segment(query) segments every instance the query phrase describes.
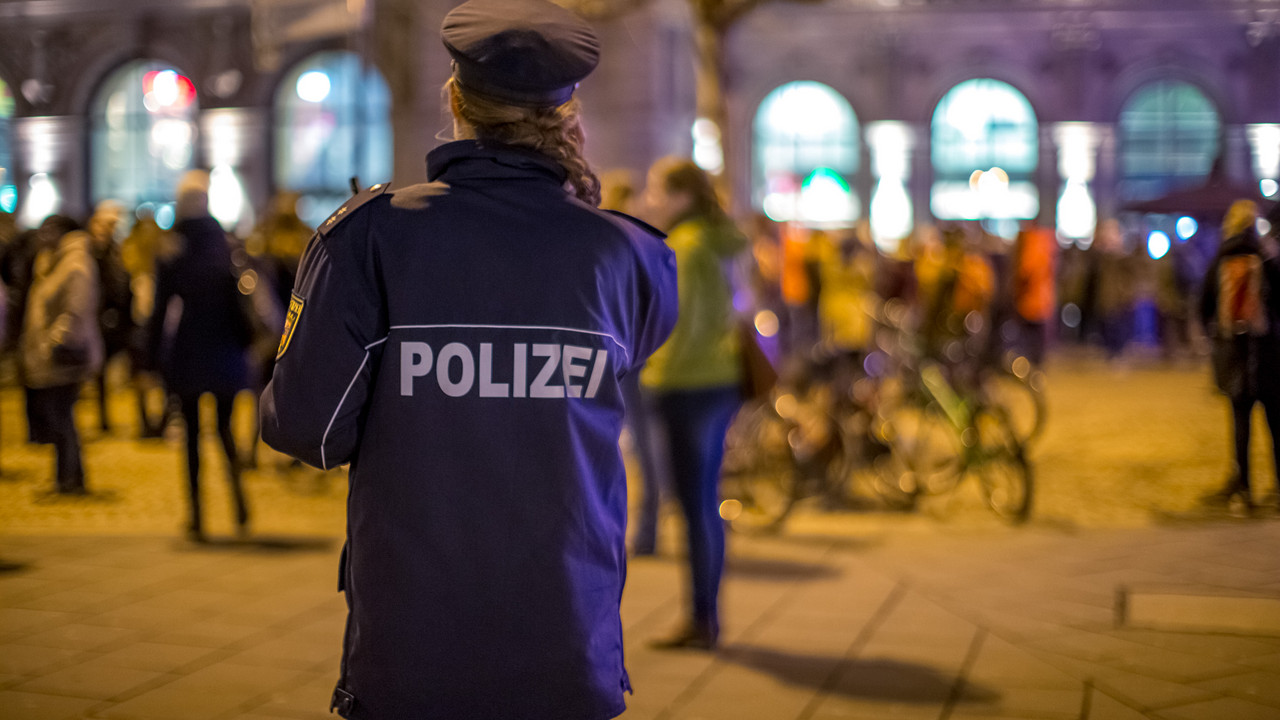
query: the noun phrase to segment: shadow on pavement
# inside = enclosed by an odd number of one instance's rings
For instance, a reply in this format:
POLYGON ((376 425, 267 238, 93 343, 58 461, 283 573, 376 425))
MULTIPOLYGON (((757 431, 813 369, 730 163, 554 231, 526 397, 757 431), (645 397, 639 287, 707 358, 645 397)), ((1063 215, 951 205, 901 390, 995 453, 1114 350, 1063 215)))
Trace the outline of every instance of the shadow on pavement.
POLYGON ((868 531, 865 535, 852 536, 806 528, 797 531, 784 528, 772 533, 744 533, 747 537, 764 542, 777 542, 778 544, 791 546, 828 548, 838 550, 864 551, 885 545, 884 537, 877 532, 868 531))
POLYGON ((800 580, 810 580, 840 575, 838 569, 828 565, 767 558, 730 556, 726 564, 726 570, 736 576, 759 579, 800 580))
POLYGON ((1177 512, 1154 509, 1151 514, 1154 525, 1167 527, 1194 526, 1213 524, 1226 524, 1246 522, 1253 520, 1275 519, 1277 515, 1274 509, 1262 507, 1254 508, 1251 512, 1239 507, 1223 507, 1219 508, 1205 507, 1182 512, 1177 512))
POLYGON ((851 660, 826 656, 798 655, 759 647, 738 645, 723 648, 718 654, 720 659, 769 674, 788 684, 816 687, 829 694, 875 701, 928 704, 957 703, 991 703, 1002 697, 996 690, 968 682, 959 685, 957 678, 931 667, 884 658, 859 659, 851 660))
POLYGON ((15 573, 23 571, 31 567, 30 563, 17 562, 0 559, 0 575, 15 573))
POLYGON ((98 504, 112 504, 121 502, 123 499, 120 493, 113 489, 103 489, 92 488, 76 493, 61 493, 51 489, 40 489, 35 492, 32 502, 37 505, 61 505, 68 506, 98 504))
POLYGON ((333 537, 310 537, 255 535, 243 538, 232 538, 210 537, 202 542, 183 542, 182 547, 187 550, 232 551, 247 551, 265 554, 276 554, 318 552, 327 552, 333 550, 339 542, 333 537))
POLYGON ((11 467, 0 470, 0 482, 9 483, 24 483, 33 479, 33 473, 25 469, 17 469, 11 467))

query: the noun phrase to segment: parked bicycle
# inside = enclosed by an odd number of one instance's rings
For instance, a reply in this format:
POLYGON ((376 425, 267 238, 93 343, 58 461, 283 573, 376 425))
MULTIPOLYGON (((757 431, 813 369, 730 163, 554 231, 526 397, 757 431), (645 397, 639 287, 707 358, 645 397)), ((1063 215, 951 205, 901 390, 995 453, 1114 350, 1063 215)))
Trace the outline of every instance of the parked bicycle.
POLYGON ((986 505, 1012 524, 1025 521, 1030 516, 1033 494, 1032 476, 1025 447, 1039 435, 1044 424, 1043 377, 1023 358, 1014 358, 1007 367, 948 366, 922 356, 892 316, 884 323, 890 334, 880 345, 888 349, 851 363, 819 355, 809 360, 767 399, 743 408, 727 436, 722 514, 739 530, 778 530, 797 504, 813 497, 828 507, 867 506, 869 493, 883 508, 914 510, 921 499, 951 494, 966 476, 977 476, 986 505))

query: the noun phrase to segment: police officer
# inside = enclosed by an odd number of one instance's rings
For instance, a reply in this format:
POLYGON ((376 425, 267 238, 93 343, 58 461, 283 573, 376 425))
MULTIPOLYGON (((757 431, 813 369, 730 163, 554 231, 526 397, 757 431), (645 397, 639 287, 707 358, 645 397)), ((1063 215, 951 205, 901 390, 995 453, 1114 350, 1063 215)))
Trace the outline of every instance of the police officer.
POLYGON ((584 160, 575 87, 598 63, 598 40, 582 19, 544 0, 471 0, 446 15, 442 38, 455 63, 447 88, 457 138, 427 155, 427 184, 392 190, 378 184, 360 193, 322 223, 300 263, 272 381, 262 397, 262 436, 268 444, 323 469, 350 462, 347 542, 339 575, 350 609, 334 709, 352 719, 599 720, 622 714, 629 681, 624 667, 619 606, 625 572, 626 486, 618 442, 624 407, 619 384, 666 339, 677 315, 674 261, 657 232, 628 218, 597 210, 599 183, 584 160))

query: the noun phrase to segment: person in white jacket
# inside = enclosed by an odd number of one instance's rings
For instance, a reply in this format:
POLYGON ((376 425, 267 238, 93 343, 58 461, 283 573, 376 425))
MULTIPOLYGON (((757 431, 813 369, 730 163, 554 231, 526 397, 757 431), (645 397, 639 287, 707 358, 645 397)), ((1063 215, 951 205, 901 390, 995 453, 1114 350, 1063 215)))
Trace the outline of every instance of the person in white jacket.
POLYGON ((72 219, 62 216, 50 216, 41 226, 38 239, 41 249, 36 259, 26 307, 21 342, 22 369, 26 393, 30 441, 38 443, 52 443, 56 450, 55 490, 61 494, 82 495, 87 493, 79 439, 72 412, 82 383, 94 377, 100 369, 103 361, 103 342, 97 318, 99 300, 97 267, 90 251, 90 238, 72 219))

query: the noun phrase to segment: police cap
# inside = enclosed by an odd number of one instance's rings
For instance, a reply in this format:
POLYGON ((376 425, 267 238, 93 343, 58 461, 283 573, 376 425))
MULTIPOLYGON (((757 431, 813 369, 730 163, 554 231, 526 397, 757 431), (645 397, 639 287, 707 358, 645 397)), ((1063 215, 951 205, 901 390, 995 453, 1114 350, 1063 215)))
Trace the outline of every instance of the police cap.
POLYGON ((599 42, 591 27, 574 13, 544 0, 470 0, 450 11, 442 24, 442 39, 454 62, 454 79, 464 92, 507 104, 528 107, 557 106, 570 100, 578 83, 596 67, 599 57, 599 42))

